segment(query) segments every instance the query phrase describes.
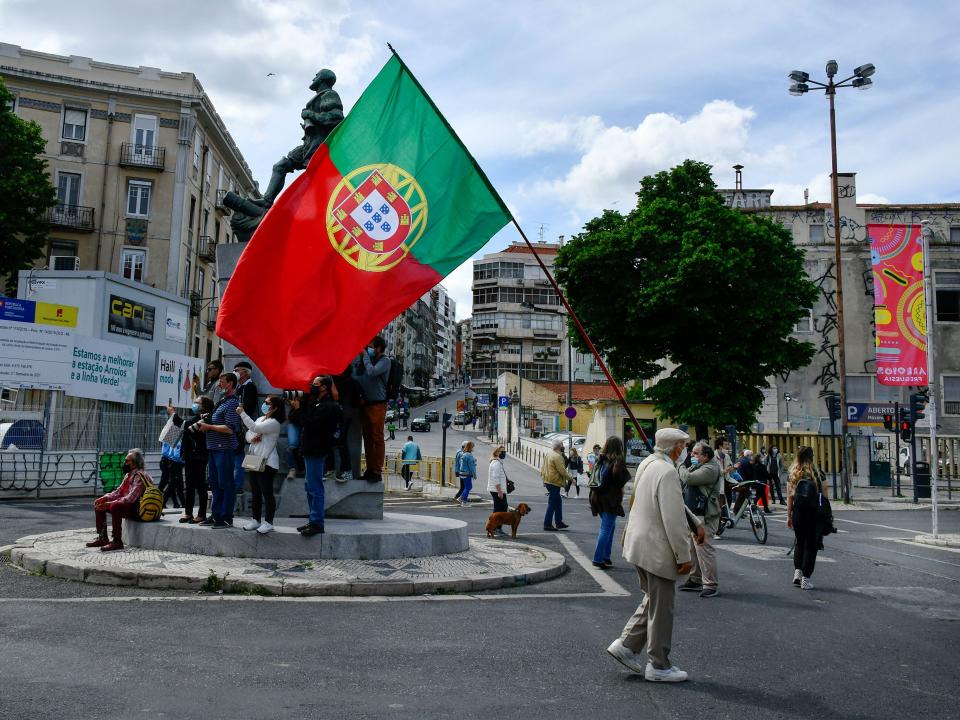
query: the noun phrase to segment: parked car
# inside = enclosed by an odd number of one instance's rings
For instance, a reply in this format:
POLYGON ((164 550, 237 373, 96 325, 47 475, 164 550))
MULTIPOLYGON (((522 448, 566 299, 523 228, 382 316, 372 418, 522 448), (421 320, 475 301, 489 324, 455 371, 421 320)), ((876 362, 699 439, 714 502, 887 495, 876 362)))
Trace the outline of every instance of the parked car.
POLYGON ((430 410, 426 411, 425 416, 425 420, 429 422, 439 422, 440 420, 439 414, 438 410, 430 410))
POLYGON ((430 424, 426 418, 416 418, 411 421, 410 426, 411 431, 420 432, 430 432, 431 428, 430 424))
POLYGON ((396 420, 397 416, 396 410, 392 409, 387 409, 385 416, 385 421, 396 420))

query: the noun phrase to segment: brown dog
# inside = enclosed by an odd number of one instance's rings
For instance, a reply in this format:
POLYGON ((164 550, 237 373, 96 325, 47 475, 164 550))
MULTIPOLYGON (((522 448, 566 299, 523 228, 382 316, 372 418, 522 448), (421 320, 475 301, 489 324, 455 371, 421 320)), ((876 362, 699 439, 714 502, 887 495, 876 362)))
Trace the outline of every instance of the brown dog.
POLYGON ((512 538, 516 539, 518 527, 523 516, 529 513, 531 509, 528 504, 520 502, 517 506, 515 510, 504 512, 495 512, 490 515, 486 523, 485 529, 489 538, 494 538, 494 531, 500 528, 504 525, 510 525, 512 529, 512 538))

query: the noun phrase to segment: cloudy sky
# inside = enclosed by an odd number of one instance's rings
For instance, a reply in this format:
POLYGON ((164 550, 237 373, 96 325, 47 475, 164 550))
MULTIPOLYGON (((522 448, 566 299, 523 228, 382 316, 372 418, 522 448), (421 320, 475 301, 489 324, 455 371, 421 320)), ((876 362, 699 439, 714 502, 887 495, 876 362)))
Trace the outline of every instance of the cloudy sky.
MULTIPOLYGON (((825 60, 836 59, 845 78, 855 66, 872 61, 877 67, 874 89, 837 94, 839 171, 857 171, 860 201, 943 202, 960 200, 958 79, 960 4, 947 1, 837 3, 817 0, 799 4, 728 1, 503 2, 340 0, 244 0, 139 2, 0 0, 0 40, 36 50, 196 73, 264 187, 272 164, 299 141, 298 113, 310 94, 306 86, 320 66, 334 68, 346 110, 389 57, 386 42, 393 44, 480 163, 531 239, 572 235, 604 208, 629 209, 639 178, 691 158, 711 163, 720 186, 732 186, 734 163, 744 164, 744 186, 774 188, 775 203, 801 202, 806 187, 812 200, 828 201, 829 135, 827 104, 821 93, 795 99, 786 92, 791 69, 802 69, 823 80, 825 60)), ((458 317, 469 315, 470 273, 467 263, 444 281, 458 302, 458 317)), ((508 227, 482 251, 493 252, 518 236, 508 227)))

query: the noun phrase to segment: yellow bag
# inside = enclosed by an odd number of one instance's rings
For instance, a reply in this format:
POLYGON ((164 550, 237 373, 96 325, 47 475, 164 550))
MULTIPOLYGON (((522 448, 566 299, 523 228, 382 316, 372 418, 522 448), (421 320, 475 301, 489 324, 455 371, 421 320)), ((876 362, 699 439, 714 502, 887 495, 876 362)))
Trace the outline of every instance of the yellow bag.
POLYGON ((138 516, 141 521, 149 522, 157 520, 161 517, 164 503, 162 494, 144 473, 143 478, 145 487, 144 491, 139 501, 138 516))

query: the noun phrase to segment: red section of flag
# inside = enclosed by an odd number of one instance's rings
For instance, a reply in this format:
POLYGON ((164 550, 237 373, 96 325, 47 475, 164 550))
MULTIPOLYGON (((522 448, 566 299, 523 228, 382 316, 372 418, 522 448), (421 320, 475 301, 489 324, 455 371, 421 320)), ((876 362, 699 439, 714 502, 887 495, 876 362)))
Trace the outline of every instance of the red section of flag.
POLYGON ((341 257, 331 244, 326 227, 328 202, 342 176, 330 158, 325 144, 314 155, 308 168, 278 199, 260 225, 240 259, 219 307, 216 334, 242 350, 276 388, 300 389, 316 374, 340 373, 374 335, 442 279, 437 272, 409 255, 387 272, 362 272, 341 257))

